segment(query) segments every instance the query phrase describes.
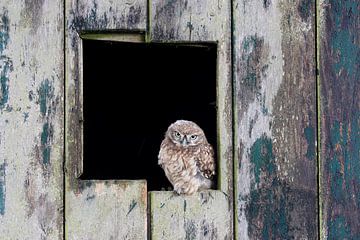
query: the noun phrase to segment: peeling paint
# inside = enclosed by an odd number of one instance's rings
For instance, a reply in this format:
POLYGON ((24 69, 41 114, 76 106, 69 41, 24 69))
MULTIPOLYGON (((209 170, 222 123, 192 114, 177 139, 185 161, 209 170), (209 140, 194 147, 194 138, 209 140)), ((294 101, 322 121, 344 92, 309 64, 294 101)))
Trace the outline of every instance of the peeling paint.
POLYGON ((55 113, 54 100, 54 88, 51 82, 47 79, 43 80, 40 85, 38 89, 38 94, 39 98, 38 102, 40 107, 40 112, 45 121, 43 125, 41 134, 40 139, 40 148, 41 154, 42 164, 46 165, 50 164, 51 145, 53 137, 53 125, 51 122, 51 116, 54 111, 55 113))
POLYGON ((185 220, 184 224, 185 234, 186 234, 185 236, 185 240, 195 240, 196 238, 196 231, 197 231, 195 223, 192 221, 185 220))
POLYGON ((313 1, 311 0, 301 0, 299 3, 298 7, 298 11, 300 16, 302 20, 303 21, 307 21, 309 16, 312 14, 313 1))
POLYGON ((274 174, 275 172, 276 167, 274 161, 275 158, 273 152, 272 144, 272 140, 264 135, 263 136, 255 141, 250 150, 250 159, 253 166, 253 169, 255 178, 255 182, 257 185, 261 182, 260 181, 261 174, 266 174, 266 176, 270 176, 274 174))
POLYGON ((50 106, 52 99, 53 101, 54 95, 54 88, 53 86, 48 79, 45 79, 41 84, 38 90, 39 99, 40 111, 43 117, 50 115, 52 110, 50 106))
POLYGON ((310 160, 314 160, 315 158, 315 152, 316 154, 315 147, 315 129, 311 125, 305 128, 304 127, 304 132, 305 138, 307 142, 307 146, 306 157, 310 160))
POLYGON ((136 207, 137 203, 135 200, 132 200, 131 204, 130 204, 128 212, 127 211, 127 216, 132 212, 135 207, 136 207))
POLYGON ((322 150, 321 154, 322 180, 321 189, 323 204, 322 215, 323 221, 321 230, 330 239, 360 239, 360 155, 360 84, 359 80, 360 74, 360 41, 358 32, 359 28, 360 6, 357 0, 340 1, 328 0, 323 11, 323 21, 320 21, 321 30, 319 43, 320 55, 320 74, 322 122, 322 150))
POLYGON ((271 0, 263 0, 263 6, 265 9, 269 8, 269 7, 271 4, 272 3, 271 0))
POLYGON ((10 25, 10 21, 8 15, 8 11, 4 9, 2 14, 0 14, 0 109, 3 109, 8 101, 9 97, 9 74, 13 69, 12 63, 11 59, 6 56, 4 52, 8 44, 10 38, 9 33, 10 25))
POLYGON ((243 51, 241 58, 245 64, 244 68, 246 69, 246 73, 243 77, 242 80, 246 86, 253 90, 260 90, 261 87, 259 66, 261 58, 262 50, 263 52, 264 39, 259 37, 256 35, 252 35, 244 38, 242 43, 242 47, 243 51))
POLYGON ((6 175, 6 163, 4 163, 0 165, 0 215, 4 215, 5 213, 5 206, 6 188, 6 183, 5 179, 6 175))
POLYGON ((24 112, 23 114, 24 122, 23 120, 24 123, 28 120, 29 116, 29 112, 24 112))
POLYGON ((30 27, 34 33, 36 32, 41 25, 42 14, 44 2, 44 0, 25 0, 24 5, 24 7, 21 12, 21 23, 26 27, 30 27))
POLYGON ((141 6, 131 6, 129 10, 129 16, 127 21, 127 25, 130 26, 134 26, 140 23, 142 13, 142 9, 141 6))
POLYGON ((46 165, 50 163, 51 142, 51 140, 53 137, 53 129, 52 125, 46 122, 43 126, 43 128, 41 134, 41 141, 42 159, 42 163, 46 165))

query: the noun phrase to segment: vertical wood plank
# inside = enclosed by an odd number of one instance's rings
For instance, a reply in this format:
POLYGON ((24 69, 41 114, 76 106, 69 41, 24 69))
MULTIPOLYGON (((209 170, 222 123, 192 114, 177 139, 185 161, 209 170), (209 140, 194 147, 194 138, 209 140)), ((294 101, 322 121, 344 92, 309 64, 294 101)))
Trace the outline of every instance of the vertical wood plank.
POLYGON ((64 113, 63 98, 63 40, 64 36, 63 19, 63 1, 54 2, 46 0, 38 1, 9 1, 5 0, 0 3, 0 239, 63 239, 63 117, 64 113))
POLYGON ((359 33, 360 25, 360 4, 358 0, 340 1, 325 0, 320 2, 320 29, 319 33, 320 39, 319 43, 320 57, 320 82, 321 92, 320 96, 321 108, 321 197, 321 238, 326 239, 360 239, 360 37, 359 33))
POLYGON ((174 239, 182 240, 185 239, 233 239, 232 232, 232 224, 230 216, 224 213, 228 212, 228 197, 220 191, 211 191, 206 191, 190 196, 185 196, 181 197, 169 191, 155 192, 150 192, 151 216, 150 215, 151 229, 151 239, 174 239))
MULTIPOLYGON (((186 221, 192 221, 198 225, 202 221, 207 221, 206 216, 202 211, 209 211, 209 216, 214 213, 218 214, 217 218, 210 218, 211 222, 208 231, 218 231, 219 239, 231 239, 233 234, 232 228, 233 202, 233 183, 232 128, 232 91, 231 68, 231 7, 230 1, 220 0, 203 1, 199 0, 195 1, 173 1, 155 0, 150 2, 150 13, 149 40, 156 42, 218 42, 217 87, 217 104, 218 112, 217 116, 218 130, 218 189, 224 193, 227 197, 222 197, 220 192, 214 195, 214 206, 217 204, 227 211, 211 211, 207 210, 207 206, 200 206, 196 199, 200 199, 201 193, 197 194, 194 198, 187 198, 183 196, 177 196, 171 199, 167 199, 170 193, 162 192, 152 192, 150 196, 153 202, 151 204, 151 215, 156 217, 156 221, 151 223, 151 236, 155 238, 166 239, 166 233, 171 227, 171 222, 181 222, 185 216, 186 221), (183 201, 187 201, 188 205, 196 209, 193 215, 179 214, 176 212, 183 207, 183 201), (173 210, 166 208, 168 211, 161 209, 159 202, 167 201, 170 206, 174 206, 173 210), (229 224, 226 228, 222 228, 219 219, 226 219, 226 223, 229 224), (171 218, 171 221, 164 220, 171 218), (158 222, 162 224, 157 226, 158 222), (161 235, 163 231, 165 235, 161 235)), ((210 235, 204 236, 200 234, 188 236, 185 224, 178 226, 179 234, 178 236, 187 239, 212 239, 210 235)))
MULTIPOLYGON (((65 229, 66 239, 147 239, 147 194, 146 181, 110 181, 82 180, 78 179, 82 172, 82 88, 83 84, 82 77, 82 58, 80 34, 86 32, 117 32, 133 30, 138 31, 145 31, 146 25, 146 15, 147 11, 146 0, 103 1, 99 0, 87 1, 66 0, 66 122, 66 173, 65 214, 66 222, 65 229)), ((98 163, 101 164, 101 158, 98 163)))
POLYGON ((282 0, 269 1, 235 0, 233 3, 234 29, 233 33, 235 94, 235 175, 235 227, 237 239, 317 239, 317 197, 316 126, 315 36, 314 2, 305 0, 292 1, 282 0))

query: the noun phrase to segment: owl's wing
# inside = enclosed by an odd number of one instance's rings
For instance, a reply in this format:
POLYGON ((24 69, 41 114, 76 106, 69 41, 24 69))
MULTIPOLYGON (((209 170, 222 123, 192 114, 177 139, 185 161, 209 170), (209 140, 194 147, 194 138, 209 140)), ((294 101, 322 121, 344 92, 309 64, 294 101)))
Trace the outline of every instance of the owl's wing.
POLYGON ((163 163, 165 156, 166 152, 166 148, 165 144, 166 145, 164 141, 162 141, 160 148, 160 150, 158 156, 158 166, 159 164, 162 168, 163 167, 163 163))
POLYGON ((211 145, 210 144, 206 144, 201 150, 198 163, 199 164, 199 168, 202 175, 207 178, 213 178, 211 177, 215 175, 215 168, 214 151, 211 145))

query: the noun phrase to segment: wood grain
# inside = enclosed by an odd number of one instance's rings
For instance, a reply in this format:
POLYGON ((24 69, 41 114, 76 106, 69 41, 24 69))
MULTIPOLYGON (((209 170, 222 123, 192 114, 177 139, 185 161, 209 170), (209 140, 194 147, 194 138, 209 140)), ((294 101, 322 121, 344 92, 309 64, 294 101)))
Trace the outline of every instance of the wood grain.
POLYGON ((40 1, 6 1, 1 1, 0 12, 0 233, 1 239, 63 239, 63 118, 64 114, 63 97, 63 39, 64 35, 63 20, 63 3, 44 0, 40 1))
POLYGON ((317 239, 317 184, 316 139, 316 119, 315 34, 314 4, 310 1, 240 1, 233 1, 234 30, 233 32, 235 96, 235 174, 235 235, 237 239, 317 239))
POLYGON ((176 239, 180 240, 187 239, 233 239, 232 232, 232 222, 228 215, 223 213, 228 212, 228 196, 219 191, 215 191, 211 190, 202 192, 191 196, 179 196, 171 191, 154 191, 149 193, 149 197, 151 206, 150 216, 151 228, 151 239, 163 240, 172 239, 176 239))
POLYGON ((360 22, 360 2, 355 0, 345 1, 321 1, 319 6, 320 14, 319 48, 320 54, 320 77, 321 127, 321 197, 321 238, 326 239, 360 239, 360 118, 360 38, 359 34, 360 22))
MULTIPOLYGON (((218 188, 221 192, 214 194, 214 203, 219 203, 222 209, 227 211, 206 210, 211 214, 216 212, 218 219, 225 219, 227 223, 232 223, 233 187, 232 126, 232 92, 231 69, 231 11, 230 2, 223 0, 217 1, 213 0, 209 1, 172 1, 154 0, 149 7, 150 9, 149 41, 158 42, 215 42, 218 44, 217 63, 217 95, 218 153, 218 188), (228 197, 224 200, 221 191, 228 197), (227 199, 227 203, 223 202, 227 199)), ((170 234, 166 232, 172 227, 171 222, 181 222, 185 216, 185 221, 193 221, 196 226, 200 227, 200 223, 207 216, 202 213, 202 209, 196 201, 201 195, 200 193, 189 199, 183 196, 178 196, 168 200, 170 206, 174 206, 174 210, 169 209, 166 213, 159 207, 159 203, 168 193, 151 193, 152 199, 151 208, 151 212, 157 216, 154 222, 151 223, 151 236, 162 236, 161 233, 170 234), (199 206, 188 220, 187 215, 177 214, 178 209, 182 209, 185 199, 189 206, 199 206), (171 221, 164 220, 171 216, 173 217, 171 221)), ((209 232, 219 231, 219 239, 231 239, 233 233, 231 224, 226 228, 222 228, 223 224, 211 217, 209 224, 209 232)), ((177 228, 179 231, 179 237, 184 237, 185 233, 185 239, 217 239, 210 236, 203 236, 196 230, 193 235, 186 236, 186 225, 181 225, 177 228)))
MULTIPOLYGON (((95 0, 91 1, 84 1, 66 0, 66 89, 66 165, 65 214, 66 223, 65 225, 66 239, 147 239, 147 217, 146 210, 147 206, 146 181, 110 181, 82 180, 78 179, 82 173, 82 163, 83 135, 82 131, 83 113, 82 88, 83 84, 82 73, 82 52, 80 35, 84 33, 117 33, 132 31, 145 31, 147 7, 145 0, 104 1, 95 0)), ((103 35, 98 39, 104 39, 103 35)))

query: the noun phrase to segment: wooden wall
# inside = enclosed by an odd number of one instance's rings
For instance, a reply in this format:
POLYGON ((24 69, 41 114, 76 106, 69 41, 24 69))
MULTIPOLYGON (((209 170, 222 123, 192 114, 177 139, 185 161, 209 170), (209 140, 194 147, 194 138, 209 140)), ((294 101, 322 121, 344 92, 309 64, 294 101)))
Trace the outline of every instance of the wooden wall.
POLYGON ((360 31, 360 2, 356 0, 342 1, 325 0, 320 2, 319 15, 319 39, 318 43, 320 64, 320 90, 321 113, 319 121, 321 127, 320 138, 320 168, 321 180, 320 184, 321 228, 321 238, 326 239, 360 239, 360 31))
POLYGON ((202 1, 128 0, 114 1, 94 0, 90 1, 2 0, 0 6, 0 239, 244 239, 360 239, 360 3, 356 0, 339 1, 331 0, 295 0, 218 0, 202 1), (82 33, 125 31, 138 32, 138 35, 85 35, 89 38, 158 42, 216 42, 218 46, 217 82, 219 181, 219 190, 207 191, 191 196, 177 196, 165 191, 148 192, 145 180, 127 181, 123 180, 103 181, 78 179, 82 172, 82 63, 81 40, 82 33))
POLYGON ((21 239, 63 239, 63 187, 64 111, 64 33, 63 16, 64 4, 60 1, 56 2, 48 0, 34 1, 21 0, 17 1, 1 0, 0 5, 0 238, 8 240, 21 239))

